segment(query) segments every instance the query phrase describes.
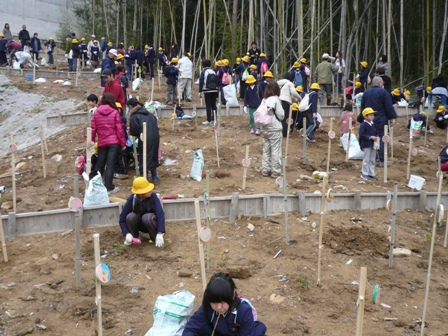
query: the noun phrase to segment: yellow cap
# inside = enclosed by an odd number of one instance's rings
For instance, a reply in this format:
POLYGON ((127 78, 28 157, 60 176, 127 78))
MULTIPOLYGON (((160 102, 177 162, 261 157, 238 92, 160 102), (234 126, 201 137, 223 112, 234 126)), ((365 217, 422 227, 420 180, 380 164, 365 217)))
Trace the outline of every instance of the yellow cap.
POLYGON ((254 64, 251 64, 250 67, 251 69, 256 70, 257 68, 258 67, 254 64))
POLYGON ((426 92, 428 93, 433 89, 431 88, 433 87, 429 86, 426 88, 426 92))
POLYGON ((400 96, 400 89, 397 88, 393 90, 392 93, 394 96, 400 96))
POLYGON ((303 87, 300 85, 298 85, 295 89, 298 93, 302 93, 303 91, 303 87))
POLYGON ((120 60, 125 57, 121 54, 118 54, 117 56, 117 60, 120 60))
POLYGON ((241 62, 241 58, 237 58, 236 61, 237 64, 240 64, 241 62))
POLYGON ((163 51, 163 49, 164 48, 160 47, 159 46, 158 51, 163 51))
POLYGON ((145 194, 153 190, 154 189, 154 185, 147 180, 146 178, 142 177, 137 177, 133 182, 131 191, 135 194, 139 194, 140 195, 145 194))
POLYGON ((82 36, 81 41, 85 41, 86 40, 84 36, 83 38, 82 36))
POLYGON ((54 40, 51 36, 49 39, 50 40, 54 40))
POLYGON ((425 116, 426 116, 426 113, 427 112, 423 111, 419 113, 421 114, 425 116))
POLYGON ((370 114, 374 114, 376 111, 375 112, 372 108, 368 107, 369 108, 365 108, 362 113, 363 117, 365 117, 370 114))
POLYGON ((321 90, 320 89, 320 87, 318 83, 313 83, 310 88, 313 89, 321 90))
POLYGON ((355 85, 359 88, 361 87, 361 82, 357 81, 356 83, 355 81, 355 85))
POLYGON ((124 45, 124 42, 120 42, 120 44, 124 45))
POLYGON ((111 46, 113 45, 112 42, 107 42, 109 43, 106 45, 111 46))
POLYGON ((266 71, 263 76, 269 78, 273 78, 273 75, 271 71, 266 71))
POLYGON ((121 110, 122 108, 122 107, 121 103, 117 102, 116 103, 116 107, 120 108, 121 110))
POLYGON ((300 62, 303 63, 307 63, 307 59, 305 58, 301 58, 300 62))
POLYGON ((298 103, 293 103, 292 105, 292 109, 293 111, 297 111, 299 108, 299 107, 298 103))
POLYGON ((189 52, 187 53, 188 57, 192 57, 192 56, 191 52, 189 52))
POLYGON ((440 112, 444 112, 446 109, 444 105, 440 105, 438 108, 437 112, 439 113, 440 112))
POLYGON ((149 46, 147 45, 145 45, 145 49, 149 49, 149 46))
POLYGON ((98 43, 98 41, 96 40, 92 41, 95 43, 98 43))
POLYGON ((247 63, 247 61, 248 63, 250 59, 249 56, 245 55, 247 56, 245 56, 242 58, 243 62, 247 63))
POLYGON ((262 52, 260 55, 260 57, 266 57, 266 54, 262 52))
POLYGON ((4 37, 4 34, 2 33, 0 33, 0 37, 4 37))
POLYGON ((114 61, 114 64, 117 65, 119 64, 118 61, 114 61))
POLYGON ((250 75, 249 74, 246 80, 246 84, 251 84, 256 83, 256 80, 254 76, 250 75))
POLYGON ((294 61, 293 68, 299 68, 300 67, 300 63, 296 61, 295 63, 294 61))
POLYGON ((176 63, 174 64, 178 63, 178 58, 174 58, 176 57, 172 58, 171 63, 176 63))
POLYGON ((404 93, 405 96, 410 96, 411 94, 412 93, 408 90, 407 89, 404 93))
POLYGON ((368 62, 364 61, 363 61, 359 63, 365 68, 367 68, 368 64, 368 62))
POLYGON ((75 37, 73 40, 72 38, 72 43, 79 43, 79 42, 75 37))
POLYGON ((222 62, 225 66, 229 66, 229 60, 227 59, 223 59, 222 62))

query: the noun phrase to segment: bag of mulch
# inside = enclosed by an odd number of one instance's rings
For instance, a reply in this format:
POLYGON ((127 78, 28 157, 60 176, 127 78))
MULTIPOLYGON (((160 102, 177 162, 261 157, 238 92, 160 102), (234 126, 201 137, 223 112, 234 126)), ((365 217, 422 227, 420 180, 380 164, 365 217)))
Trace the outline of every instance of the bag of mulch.
POLYGON ((193 162, 191 171, 190 176, 193 179, 199 182, 202 180, 202 175, 204 164, 204 160, 202 150, 200 148, 195 151, 193 158, 193 162))
POLYGON ((237 100, 236 90, 234 85, 227 85, 222 88, 225 100, 226 100, 226 106, 232 107, 235 106, 239 106, 238 99, 237 100))
POLYGON ((84 172, 82 175, 86 183, 86 187, 83 206, 89 206, 109 204, 109 198, 106 187, 103 184, 101 175, 99 172, 96 176, 89 180, 89 176, 84 172))
POLYGON ((161 335, 168 336, 181 336, 186 325, 189 319, 193 314, 195 297, 189 290, 181 290, 169 295, 159 296, 156 300, 153 311, 154 321, 152 328, 148 330, 145 336, 157 336, 161 335))
MULTIPOLYGON (((363 160, 364 156, 364 152, 361 149, 357 138, 355 134, 352 133, 350 139, 350 144, 349 159, 356 160, 363 160)), ((344 149, 344 151, 347 151, 348 135, 348 133, 344 133, 340 139, 344 149)))

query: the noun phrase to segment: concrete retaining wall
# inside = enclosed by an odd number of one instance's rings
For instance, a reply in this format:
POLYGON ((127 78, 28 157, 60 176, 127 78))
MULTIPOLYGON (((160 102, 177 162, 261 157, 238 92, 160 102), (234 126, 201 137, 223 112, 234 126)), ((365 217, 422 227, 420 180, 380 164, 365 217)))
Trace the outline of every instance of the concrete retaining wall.
MULTIPOLYGON (((42 69, 36 70, 36 79, 41 77, 47 79, 47 81, 58 79, 68 79, 72 81, 72 85, 74 85, 75 77, 76 73, 74 72, 63 71, 57 70, 53 70, 41 68, 42 69)), ((21 77, 26 78, 26 74, 32 74, 33 72, 32 68, 25 68, 20 70, 9 67, 0 68, 0 74, 7 76, 21 77)), ((100 73, 86 72, 79 72, 79 78, 84 79, 97 79, 99 84, 100 78, 100 73)))
MULTIPOLYGON (((26 235, 62 232, 74 228, 74 213, 66 209, 20 214, 10 213, 5 216, 1 216, 3 228, 7 239, 22 235, 26 235)), ((240 195, 235 192, 233 196, 215 197, 210 199, 211 214, 213 218, 237 217, 239 215, 265 217, 275 213, 283 212, 285 203, 283 194, 247 195, 240 195)), ((332 203, 326 202, 325 210, 372 210, 385 208, 387 200, 391 198, 391 193, 363 193, 356 191, 352 193, 336 193, 332 203)), ((83 212, 82 226, 103 226, 118 225, 119 215, 121 211, 121 204, 113 203, 105 206, 86 207, 83 212)), ((398 192, 397 197, 397 210, 410 209, 422 211, 435 208, 437 199, 437 193, 422 191, 420 192, 398 192)), ((162 201, 167 221, 187 221, 195 219, 194 206, 195 198, 168 200, 162 201)), ((302 192, 296 195, 287 195, 287 203, 289 211, 297 211, 304 217, 308 212, 315 213, 320 213, 321 195, 302 192)), ((448 193, 443 193, 442 204, 448 209, 448 193)), ((205 206, 201 201, 201 217, 205 219, 205 206)))

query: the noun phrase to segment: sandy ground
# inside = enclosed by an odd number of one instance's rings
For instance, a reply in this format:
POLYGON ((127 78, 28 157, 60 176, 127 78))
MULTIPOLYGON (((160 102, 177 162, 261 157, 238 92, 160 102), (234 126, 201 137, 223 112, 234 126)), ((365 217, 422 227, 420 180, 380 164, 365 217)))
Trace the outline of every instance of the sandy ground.
MULTIPOLYGON (((207 273, 208 278, 216 271, 229 271, 238 276, 249 277, 236 280, 241 294, 254 301, 261 320, 267 324, 269 335, 346 335, 354 333, 356 325, 356 305, 358 286, 350 283, 359 280, 359 267, 366 266, 369 283, 382 286, 381 301, 392 308, 366 303, 364 322, 365 335, 419 335, 417 319, 421 318, 432 225, 431 212, 401 211, 397 213, 397 246, 412 249, 412 257, 396 259, 394 268, 388 269, 387 253, 389 248, 388 231, 392 214, 382 210, 371 212, 341 211, 326 214, 324 221, 324 242, 321 286, 316 286, 318 229, 313 228, 313 223, 320 223, 320 215, 310 214, 306 220, 296 213, 290 213, 289 229, 291 242, 286 246, 284 220, 282 216, 265 219, 243 217, 234 224, 221 220, 212 222, 211 266, 207 273), (281 303, 270 302, 271 293, 285 298, 281 303), (256 226, 252 233, 246 227, 249 222, 256 226), (396 321, 384 322, 384 317, 394 317, 396 321), (351 221, 355 216, 363 221, 351 221), (281 250, 278 258, 272 257, 281 250)), ((0 265, 0 335, 46 334, 51 335, 95 335, 96 315, 94 301, 92 231, 86 230, 82 234, 82 289, 75 288, 74 237, 57 235, 15 238, 7 243, 11 262, 0 265), (38 324, 46 325, 47 331, 39 330, 38 324)), ((141 336, 152 326, 152 308, 158 295, 171 293, 180 288, 187 288, 197 296, 196 307, 201 301, 201 280, 194 223, 171 223, 167 225, 166 247, 159 250, 145 241, 141 246, 124 248, 118 226, 100 231, 103 260, 111 267, 112 281, 103 286, 103 317, 106 335, 122 335, 130 329, 141 336), (129 293, 132 288, 137 288, 137 293, 129 293)), ((248 171, 246 194, 280 193, 273 179, 262 177, 258 170, 261 166, 261 138, 249 134, 247 117, 221 117, 220 169, 217 165, 213 128, 200 125, 197 130, 189 122, 177 121, 173 132, 170 121, 160 120, 163 157, 179 161, 176 166, 162 166, 158 169, 161 179, 156 185, 156 191, 163 195, 182 194, 186 197, 199 197, 205 190, 205 182, 196 182, 189 178, 194 149, 203 148, 206 168, 210 171, 211 196, 229 195, 241 189, 243 170, 241 165, 246 145, 250 146, 251 165, 248 171)), ((85 124, 67 128, 47 138, 49 152, 46 156, 47 178, 43 179, 40 146, 19 141, 17 183, 18 213, 65 208, 72 191, 75 158, 83 153, 85 124), (63 157, 58 163, 50 159, 57 154, 63 157)), ((405 176, 408 151, 406 120, 401 117, 395 130, 393 166, 388 169, 389 181, 364 182, 359 178, 361 161, 344 162, 344 153, 334 140, 332 144, 329 185, 338 192, 364 191, 379 192, 392 191, 394 182, 398 182, 400 191, 411 191, 405 176)), ((326 170, 329 119, 325 119, 325 126, 316 136, 317 142, 307 147, 307 164, 303 164, 302 137, 297 133, 291 135, 287 169, 288 193, 321 191, 321 181, 305 180, 303 175, 311 175, 314 170, 326 170)), ((427 318, 427 335, 447 335, 444 317, 447 312, 448 285, 444 279, 448 264, 440 240, 445 228, 438 228, 427 318)), ((11 85, 24 92, 43 96, 57 107, 67 101, 68 108, 48 110, 53 113, 79 110, 88 92, 101 94, 102 90, 96 81, 83 81, 80 88, 42 84, 34 86, 21 78, 10 78, 11 85)), ((424 177, 427 181, 424 190, 437 192, 436 157, 445 144, 446 132, 435 129, 436 134, 428 136, 426 147, 421 139, 415 141, 418 156, 412 158, 411 173, 424 177)), ((2 136, 14 130, 17 140, 21 134, 34 134, 37 122, 29 110, 17 110, 26 129, 22 130, 2 113, 2 136), (25 123, 30 117, 35 123, 25 123)), ((115 195, 124 198, 129 194, 134 171, 130 169, 128 180, 114 180, 121 190, 115 195)), ((7 189, 0 201, 2 205, 11 201, 11 177, 5 175, 0 181, 7 189)), ((11 162, 9 153, 0 159, 0 172, 7 175, 11 162)), ((157 89, 155 99, 163 101, 164 92, 157 89)), ((372 287, 367 284, 367 297, 372 296, 372 287)), ((377 175, 382 178, 383 168, 377 168, 377 175)))

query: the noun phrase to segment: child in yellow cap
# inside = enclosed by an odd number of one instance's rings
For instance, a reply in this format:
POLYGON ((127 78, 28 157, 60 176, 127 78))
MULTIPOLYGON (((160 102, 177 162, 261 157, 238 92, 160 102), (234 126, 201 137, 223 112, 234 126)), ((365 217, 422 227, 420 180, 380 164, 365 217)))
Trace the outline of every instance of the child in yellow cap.
POLYGON ((364 152, 364 156, 362 164, 362 173, 361 178, 365 180, 378 180, 375 174, 375 166, 377 147, 379 148, 379 137, 373 123, 375 111, 369 107, 364 109, 362 113, 364 120, 361 125, 359 131, 359 141, 360 147, 364 152))

